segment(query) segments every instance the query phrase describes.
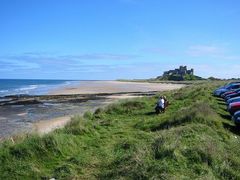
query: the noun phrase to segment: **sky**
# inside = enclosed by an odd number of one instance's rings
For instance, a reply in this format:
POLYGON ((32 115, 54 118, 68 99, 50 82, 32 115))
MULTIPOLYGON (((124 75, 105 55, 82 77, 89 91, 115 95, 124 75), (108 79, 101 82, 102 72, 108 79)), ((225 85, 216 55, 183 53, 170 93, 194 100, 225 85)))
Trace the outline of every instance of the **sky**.
POLYGON ((234 0, 0 0, 0 79, 66 79, 89 80, 136 79, 152 78, 161 75, 165 71, 185 65, 189 68, 194 68, 195 74, 206 78, 212 76, 220 78, 240 78, 240 0, 234 0))

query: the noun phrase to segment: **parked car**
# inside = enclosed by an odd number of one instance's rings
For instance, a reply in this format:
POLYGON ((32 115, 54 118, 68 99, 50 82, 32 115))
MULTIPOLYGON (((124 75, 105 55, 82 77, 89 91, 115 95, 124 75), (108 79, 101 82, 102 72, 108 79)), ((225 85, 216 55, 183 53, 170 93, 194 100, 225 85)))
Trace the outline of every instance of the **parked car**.
POLYGON ((235 81, 227 83, 225 85, 218 88, 215 90, 226 88, 231 85, 234 84, 240 84, 240 81, 236 81, 234 82, 235 81))
POLYGON ((230 95, 234 95, 240 92, 240 88, 236 88, 238 89, 233 89, 229 90, 226 92, 222 94, 221 93, 221 97, 225 98, 226 96, 230 95))
POLYGON ((233 81, 226 84, 227 85, 232 84, 236 84, 240 83, 240 81, 233 81))
POLYGON ((236 84, 230 84, 226 86, 222 87, 224 88, 220 88, 216 90, 215 90, 213 94, 216 96, 220 96, 224 93, 231 90, 235 90, 239 88, 240 88, 240 83, 236 84))
POLYGON ((234 89, 230 90, 222 94, 221 97, 224 98, 228 95, 240 92, 240 89, 232 90, 234 89))
POLYGON ((235 84, 240 84, 240 81, 234 81, 227 83, 223 86, 222 86, 217 89, 225 88, 230 85, 235 84))
POLYGON ((232 119, 238 128, 239 126, 240 128, 240 111, 236 111, 232 117, 232 119))
POLYGON ((236 93, 235 93, 225 96, 224 100, 225 98, 225 102, 226 101, 232 98, 239 97, 240 96, 240 92, 236 93))
POLYGON ((228 105, 231 103, 236 102, 240 102, 240 97, 233 97, 235 98, 228 99, 226 103, 228 105))
POLYGON ((236 111, 240 111, 240 102, 233 102, 235 103, 230 103, 227 108, 227 109, 232 116, 236 111))
POLYGON ((213 93, 214 96, 218 96, 218 95, 222 89, 224 89, 230 86, 228 85, 224 86, 222 86, 216 89, 213 93))

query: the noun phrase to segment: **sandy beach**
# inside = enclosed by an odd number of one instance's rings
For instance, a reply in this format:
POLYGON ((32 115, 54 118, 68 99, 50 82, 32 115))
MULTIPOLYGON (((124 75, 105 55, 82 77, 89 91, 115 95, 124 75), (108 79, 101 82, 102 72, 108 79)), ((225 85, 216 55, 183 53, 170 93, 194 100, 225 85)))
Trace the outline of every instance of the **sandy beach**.
POLYGON ((71 94, 90 94, 105 93, 109 93, 130 92, 142 92, 157 91, 161 91, 177 89, 181 88, 186 85, 182 84, 178 84, 162 83, 132 82, 111 81, 84 81, 77 85, 76 85, 52 91, 49 93, 50 95, 71 94))
POLYGON ((42 120, 38 122, 34 123, 33 128, 33 132, 41 135, 44 134, 48 133, 54 130, 55 129, 60 128, 64 126, 71 120, 71 116, 64 116, 62 117, 54 118, 50 120, 42 120))

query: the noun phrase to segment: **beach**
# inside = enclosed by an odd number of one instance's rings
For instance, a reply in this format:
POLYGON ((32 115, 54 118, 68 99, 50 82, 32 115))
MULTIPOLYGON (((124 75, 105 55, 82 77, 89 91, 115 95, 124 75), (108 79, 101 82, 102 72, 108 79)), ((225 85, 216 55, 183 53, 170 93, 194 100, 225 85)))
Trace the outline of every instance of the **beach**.
POLYGON ((77 84, 70 87, 63 88, 52 91, 48 94, 54 95, 65 94, 89 94, 106 93, 110 93, 131 92, 144 92, 157 91, 161 91, 177 89, 181 88, 185 86, 184 84, 180 84, 162 83, 157 83, 137 82, 132 82, 112 81, 84 81, 79 84, 80 85, 77 84))
POLYGON ((57 128, 63 127, 68 122, 76 115, 82 116, 87 111, 94 112, 97 108, 106 106, 111 103, 114 103, 122 99, 126 99, 144 96, 150 96, 154 95, 158 92, 182 88, 182 87, 186 85, 180 84, 154 83, 126 82, 113 81, 80 81, 79 83, 75 83, 71 85, 61 87, 48 92, 48 94, 39 96, 36 95, 32 96, 25 96, 15 97, 4 105, 4 102, 0 107, 0 119, 1 123, 0 132, 0 138, 7 137, 21 133, 32 133, 45 134, 57 128))
MULTIPOLYGON (((81 84, 70 87, 63 88, 50 92, 49 95, 58 95, 81 94, 94 94, 109 93, 104 97, 107 99, 98 106, 97 105, 92 109, 87 110, 92 111, 100 107, 105 106, 111 103, 117 102, 117 100, 134 98, 138 97, 142 97, 141 92, 157 92, 169 90, 178 89, 183 87, 186 85, 180 84, 155 83, 130 82, 112 81, 88 81, 84 82, 81 82, 81 84)), ((68 122, 69 122, 74 115, 72 116, 65 116, 56 118, 46 121, 45 120, 35 123, 34 126, 35 131, 41 134, 47 133, 57 128, 63 127, 68 122)), ((83 115, 84 112, 82 112, 77 115, 83 115)))

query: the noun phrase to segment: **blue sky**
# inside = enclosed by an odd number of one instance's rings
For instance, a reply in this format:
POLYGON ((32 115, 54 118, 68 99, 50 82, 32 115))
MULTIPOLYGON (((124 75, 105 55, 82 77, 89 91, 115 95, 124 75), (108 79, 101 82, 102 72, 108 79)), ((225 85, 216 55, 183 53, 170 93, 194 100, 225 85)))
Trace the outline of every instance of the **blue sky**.
POLYGON ((190 68, 194 68, 196 75, 206 77, 213 76, 223 78, 240 77, 240 49, 239 45, 240 35, 240 0, 235 0, 0 0, 0 78, 26 78, 49 79, 93 79, 146 78, 159 76, 166 70, 173 69, 181 65, 186 65, 190 68))

